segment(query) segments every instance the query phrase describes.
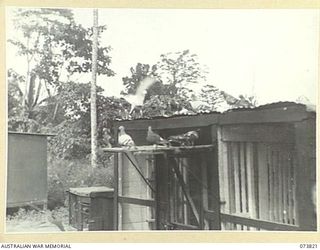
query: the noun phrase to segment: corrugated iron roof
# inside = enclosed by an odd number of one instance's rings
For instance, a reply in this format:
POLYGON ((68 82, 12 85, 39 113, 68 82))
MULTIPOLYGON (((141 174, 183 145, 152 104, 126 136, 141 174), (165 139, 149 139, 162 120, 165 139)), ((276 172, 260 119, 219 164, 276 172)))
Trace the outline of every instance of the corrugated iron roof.
POLYGON ((204 112, 200 112, 192 114, 176 114, 169 116, 161 116, 149 117, 145 117, 134 119, 124 119, 122 120, 120 119, 116 121, 123 121, 142 120, 165 119, 167 118, 180 117, 200 116, 205 115, 220 114, 233 112, 248 111, 252 111, 270 109, 283 108, 292 107, 294 106, 302 108, 306 108, 306 112, 316 113, 313 111, 307 110, 307 109, 306 105, 300 103, 285 101, 281 102, 277 102, 268 104, 261 105, 253 108, 242 107, 230 109, 223 112, 212 111, 204 112))

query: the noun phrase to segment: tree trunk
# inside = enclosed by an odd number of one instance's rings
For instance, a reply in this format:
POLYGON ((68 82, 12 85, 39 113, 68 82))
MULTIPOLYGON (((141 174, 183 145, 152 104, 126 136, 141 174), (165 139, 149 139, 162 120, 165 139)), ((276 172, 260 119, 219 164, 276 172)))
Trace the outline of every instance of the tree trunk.
POLYGON ((97 119, 96 98, 96 83, 97 67, 97 63, 98 41, 98 10, 94 8, 93 13, 93 34, 92 55, 92 72, 91 93, 91 165, 92 169, 97 167, 97 119))

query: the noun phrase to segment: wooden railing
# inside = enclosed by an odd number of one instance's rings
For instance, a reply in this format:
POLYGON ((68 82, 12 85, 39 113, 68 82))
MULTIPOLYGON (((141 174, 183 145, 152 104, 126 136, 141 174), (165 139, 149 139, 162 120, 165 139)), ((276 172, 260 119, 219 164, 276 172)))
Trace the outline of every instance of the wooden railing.
MULTIPOLYGON (((262 230, 283 231, 300 231, 300 228, 298 226, 275 222, 272 222, 259 219, 248 218, 236 215, 227 214, 223 213, 220 213, 220 217, 221 223, 229 224, 235 226, 240 226, 244 227, 248 230, 250 230, 249 228, 256 230, 262 230)), ((209 220, 213 220, 217 217, 214 211, 206 210, 204 213, 205 218, 209 220)), ((241 229, 239 230, 243 230, 245 229, 241 229)))

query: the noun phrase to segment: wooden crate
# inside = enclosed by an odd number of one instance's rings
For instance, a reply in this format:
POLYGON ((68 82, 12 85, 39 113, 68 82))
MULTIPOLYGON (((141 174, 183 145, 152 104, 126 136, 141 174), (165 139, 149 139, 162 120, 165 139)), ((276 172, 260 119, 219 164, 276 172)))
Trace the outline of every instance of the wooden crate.
POLYGON ((69 224, 75 228, 80 231, 92 231, 109 230, 113 230, 113 189, 105 187, 82 187, 80 188, 70 188, 69 193, 69 224))

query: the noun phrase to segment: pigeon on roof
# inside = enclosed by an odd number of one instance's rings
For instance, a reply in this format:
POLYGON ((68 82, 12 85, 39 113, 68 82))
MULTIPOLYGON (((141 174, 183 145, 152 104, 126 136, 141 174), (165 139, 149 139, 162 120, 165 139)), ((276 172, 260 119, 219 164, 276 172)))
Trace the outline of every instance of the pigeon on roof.
POLYGON ((146 139, 150 144, 157 145, 165 145, 169 146, 169 142, 168 141, 164 139, 159 135, 154 132, 153 131, 151 125, 150 127, 149 125, 146 139))
POLYGON ((120 126, 119 129, 118 140, 118 144, 123 147, 135 147, 135 144, 131 136, 126 133, 125 128, 124 126, 120 126))

